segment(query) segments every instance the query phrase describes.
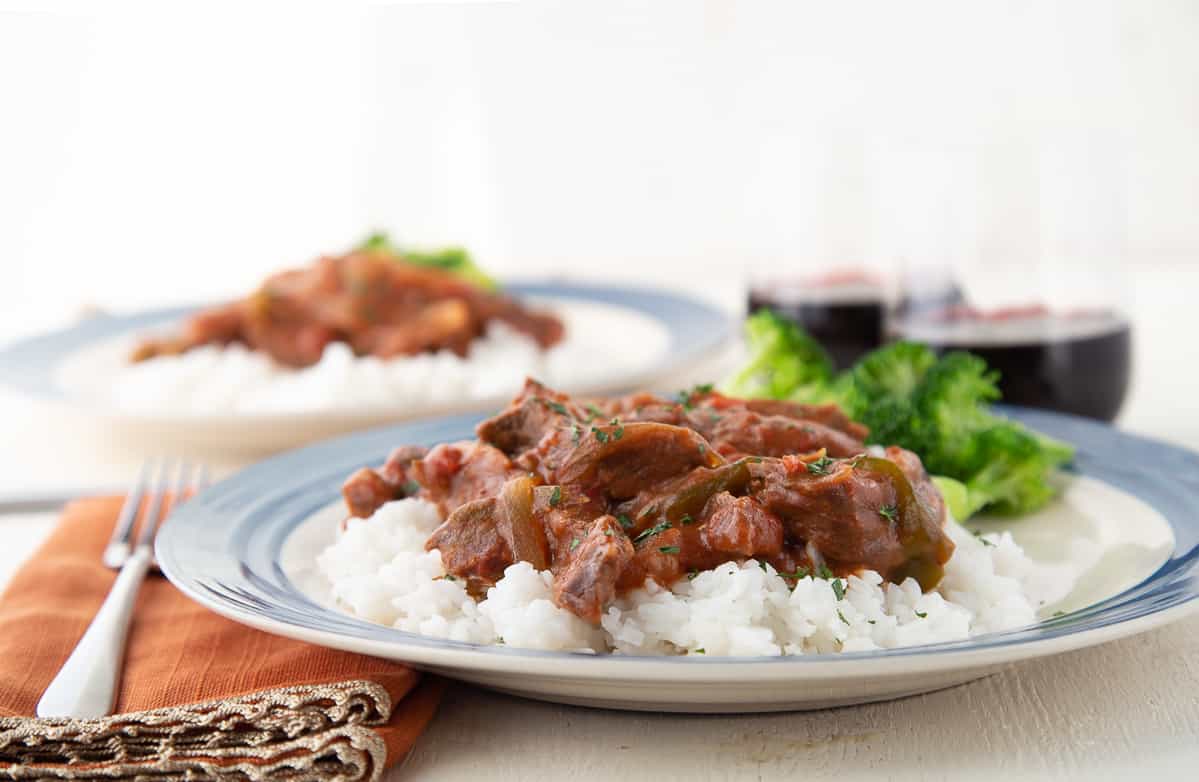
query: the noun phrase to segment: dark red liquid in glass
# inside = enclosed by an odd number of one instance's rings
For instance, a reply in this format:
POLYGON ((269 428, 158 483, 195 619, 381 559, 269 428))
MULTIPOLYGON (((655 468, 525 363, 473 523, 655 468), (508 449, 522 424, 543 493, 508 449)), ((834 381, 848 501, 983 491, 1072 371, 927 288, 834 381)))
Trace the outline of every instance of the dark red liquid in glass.
POLYGON ((959 329, 960 321, 941 324, 926 321, 906 327, 899 325, 894 336, 926 343, 938 351, 965 350, 982 357, 991 368, 999 371, 1002 400, 1007 403, 1055 410, 1107 421, 1116 417, 1126 396, 1131 374, 1131 328, 1128 321, 1112 313, 1089 313, 1082 315, 1050 315, 1042 311, 1032 317, 1010 316, 974 318, 967 329, 959 329))
POLYGON ((750 290, 748 303, 750 313, 767 308, 799 324, 829 352, 838 369, 846 369, 864 355, 880 346, 883 340, 884 308, 881 295, 876 298, 841 299, 837 297, 804 299, 798 300, 780 295, 766 288, 761 287, 750 290))

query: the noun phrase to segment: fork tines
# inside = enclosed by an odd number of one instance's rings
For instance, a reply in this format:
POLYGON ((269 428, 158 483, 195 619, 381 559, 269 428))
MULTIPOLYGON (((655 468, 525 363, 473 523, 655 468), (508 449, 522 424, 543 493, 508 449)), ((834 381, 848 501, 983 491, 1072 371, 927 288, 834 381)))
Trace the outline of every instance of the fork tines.
POLYGON ((195 469, 187 460, 178 460, 177 468, 170 458, 148 460, 142 464, 134 485, 126 497, 121 509, 110 540, 103 554, 103 563, 110 568, 120 568, 136 546, 151 546, 160 523, 172 509, 206 486, 209 479, 208 469, 204 464, 195 469), (141 523, 135 544, 134 532, 140 516, 141 523), (172 466, 175 474, 173 485, 171 480, 172 466))

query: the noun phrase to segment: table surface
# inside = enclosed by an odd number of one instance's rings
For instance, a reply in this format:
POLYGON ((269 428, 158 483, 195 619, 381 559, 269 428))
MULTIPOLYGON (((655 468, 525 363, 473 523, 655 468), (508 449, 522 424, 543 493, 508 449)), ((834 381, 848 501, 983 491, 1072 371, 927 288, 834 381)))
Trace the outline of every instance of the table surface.
MULTIPOLYGON (((983 780, 1005 778, 1126 779, 1138 774, 1195 780, 1199 763, 1199 613, 1165 628, 1099 647, 1015 665, 985 680, 892 702, 814 712, 764 715, 694 716, 611 712, 527 701, 462 685, 452 686, 436 720, 404 764, 387 778, 408 780, 519 779, 611 780, 652 778, 665 780, 862 779, 934 779, 983 780)), ((1192 292, 1199 289, 1199 269, 1161 267, 1137 272, 1134 305, 1136 363, 1133 390, 1119 424, 1125 428, 1199 449, 1199 418, 1193 400, 1199 385, 1199 314, 1192 292)), ((102 428, 70 411, 0 391, 1 495, 63 486, 118 487, 129 482, 143 454, 124 447, 102 428)), ((0 579, 8 577, 54 523, 51 515, 0 516, 5 543, 0 552, 0 579)), ((240 467, 238 459, 217 460, 218 473, 240 467)))

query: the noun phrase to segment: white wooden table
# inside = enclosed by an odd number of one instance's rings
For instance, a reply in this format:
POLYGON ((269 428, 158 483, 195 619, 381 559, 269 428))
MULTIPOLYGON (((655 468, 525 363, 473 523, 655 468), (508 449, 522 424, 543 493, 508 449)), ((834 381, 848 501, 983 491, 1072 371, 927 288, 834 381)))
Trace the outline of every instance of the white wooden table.
MULTIPOLYGON (((527 701, 463 686, 452 687, 436 720, 403 766, 389 779, 435 780, 761 780, 954 779, 1199 779, 1199 614, 1171 626, 1105 646, 1018 665, 982 681, 901 701, 819 712, 746 716, 688 716, 608 712, 527 701)), ((1176 266, 1140 273, 1135 306, 1137 365, 1134 391, 1120 425, 1199 449, 1199 351, 1194 340, 1199 331, 1199 273, 1176 266)), ((107 440, 103 431, 79 416, 0 392, 0 493, 66 485, 119 486, 130 480, 141 456, 107 440)), ((52 516, 0 516, 0 577, 10 573, 49 529, 52 516)), ((216 465, 225 471, 238 465, 230 462, 216 465)))

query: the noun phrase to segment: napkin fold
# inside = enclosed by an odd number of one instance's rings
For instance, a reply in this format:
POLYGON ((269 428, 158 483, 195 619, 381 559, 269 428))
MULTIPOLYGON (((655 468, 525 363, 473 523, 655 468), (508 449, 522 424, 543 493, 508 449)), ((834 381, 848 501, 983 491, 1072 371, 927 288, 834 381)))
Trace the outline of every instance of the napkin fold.
POLYGON ((226 619, 192 602, 161 577, 151 576, 141 590, 132 623, 115 715, 95 720, 39 719, 32 717, 38 700, 96 613, 116 575, 101 564, 101 555, 120 507, 119 497, 72 502, 48 540, 13 578, 0 600, 0 776, 11 778, 107 779, 128 777, 163 780, 205 778, 248 780, 303 779, 373 780, 407 754, 435 712, 443 687, 442 681, 393 662, 314 646, 257 631, 226 619))

